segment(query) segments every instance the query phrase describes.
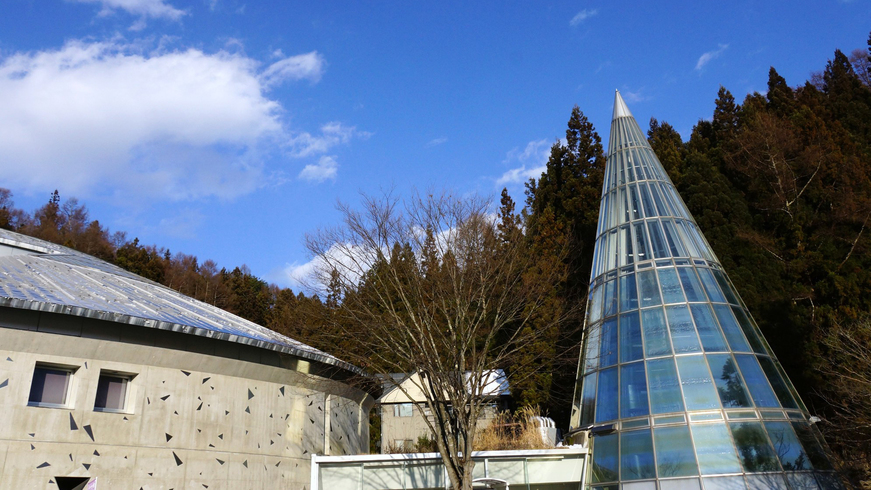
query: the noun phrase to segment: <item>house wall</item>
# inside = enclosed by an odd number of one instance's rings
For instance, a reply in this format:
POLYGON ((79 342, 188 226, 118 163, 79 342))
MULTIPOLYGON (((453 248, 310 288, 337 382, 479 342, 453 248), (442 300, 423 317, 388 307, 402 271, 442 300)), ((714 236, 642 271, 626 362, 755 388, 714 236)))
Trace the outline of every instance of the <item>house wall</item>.
MULTIPOLYGON (((381 431, 381 453, 386 454, 390 452, 391 446, 395 449, 401 449, 396 446, 395 441, 400 440, 411 441, 411 444, 417 444, 418 437, 425 436, 432 439, 431 432, 424 419, 417 408, 413 408, 411 417, 396 417, 394 407, 398 404, 380 404, 382 433, 381 431)), ((481 429, 488 426, 499 411, 495 403, 485 407, 478 421, 477 427, 481 429)), ((423 409, 428 413, 428 409, 423 409)))
POLYGON ((311 454, 356 454, 368 452, 368 412, 375 400, 364 392, 318 373, 318 366, 271 352, 183 334, 62 315, 0 308, 0 479, 4 488, 57 489, 56 476, 98 477, 98 488, 129 489, 209 488, 224 489, 309 488, 311 454), (27 406, 35 364, 46 363, 75 367, 66 408, 51 408, 27 406), (97 412, 93 409, 100 370, 135 374, 128 384, 126 413, 97 412))

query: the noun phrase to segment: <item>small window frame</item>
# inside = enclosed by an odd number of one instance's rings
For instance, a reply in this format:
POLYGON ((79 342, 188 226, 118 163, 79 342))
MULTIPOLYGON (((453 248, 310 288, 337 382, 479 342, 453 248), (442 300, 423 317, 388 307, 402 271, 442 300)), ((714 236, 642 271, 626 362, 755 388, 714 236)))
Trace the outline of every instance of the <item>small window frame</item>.
POLYGON ((101 369, 99 373, 97 384, 94 394, 94 398, 93 411, 105 413, 130 413, 131 384, 136 375, 135 373, 130 373, 111 370, 101 369), (101 406, 96 405, 100 398, 101 385, 104 379, 109 379, 122 380, 122 388, 123 396, 122 405, 120 408, 101 406))
POLYGON ((73 407, 73 398, 75 379, 75 375, 80 366, 76 366, 50 363, 37 362, 34 367, 28 398, 27 405, 31 407, 68 409, 73 407), (45 402, 41 400, 34 400, 37 377, 40 372, 43 373, 41 398, 44 398, 45 392, 45 374, 56 373, 66 373, 66 381, 62 398, 62 403, 45 402))

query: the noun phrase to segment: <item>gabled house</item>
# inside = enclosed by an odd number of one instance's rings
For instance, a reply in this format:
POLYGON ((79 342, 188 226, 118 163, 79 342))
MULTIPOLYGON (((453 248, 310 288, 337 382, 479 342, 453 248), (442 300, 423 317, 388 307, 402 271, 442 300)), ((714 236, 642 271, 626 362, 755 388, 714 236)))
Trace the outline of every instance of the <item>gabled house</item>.
MULTIPOLYGON (((424 417, 431 418, 431 413, 426 404, 426 398, 421 388, 423 385, 419 373, 396 373, 383 380, 383 394, 377 401, 381 418, 381 453, 398 452, 411 452, 420 437, 432 438, 424 417)), ((510 390, 508 380, 503 370, 498 369, 487 372, 483 393, 489 401, 479 421, 479 427, 488 425, 498 412, 507 410, 510 400, 510 390)))

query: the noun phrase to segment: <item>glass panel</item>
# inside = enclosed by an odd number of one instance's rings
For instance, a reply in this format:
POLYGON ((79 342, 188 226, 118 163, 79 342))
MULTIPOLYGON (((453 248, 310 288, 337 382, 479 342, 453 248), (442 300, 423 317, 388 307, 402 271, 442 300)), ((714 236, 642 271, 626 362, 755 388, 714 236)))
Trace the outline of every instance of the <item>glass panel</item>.
POLYGON ((666 328, 666 324, 663 312, 661 308, 642 310, 642 317, 645 347, 648 357, 653 357, 672 354, 672 350, 666 328))
POLYGON ((601 204, 599 220, 597 232, 597 236, 607 229, 611 228, 609 221, 609 214, 605 214, 611 209, 610 205, 611 201, 611 195, 613 195, 609 193, 604 195, 601 204))
POLYGON ((757 406, 762 407, 780 407, 779 403, 766 378, 755 356, 751 355, 741 355, 739 354, 735 356, 739 367, 753 399, 757 406))
POLYGON ((729 303, 735 304, 739 304, 737 298, 736 294, 734 293, 732 288, 725 276, 722 272, 717 270, 712 270, 717 282, 724 293, 729 303))
POLYGON ((636 311, 628 314, 621 315, 620 320, 620 362, 631 362, 643 358, 643 344, 639 319, 639 313, 636 311))
POLYGON ((774 362, 769 358, 760 356, 758 359, 770 383, 783 407, 788 408, 798 408, 786 385, 786 384, 775 367, 774 362))
POLYGON ((769 443, 761 423, 757 422, 734 422, 729 424, 742 464, 747 472, 777 471, 781 469, 775 455, 769 443))
POLYGON ((698 352, 701 350, 698 338, 688 309, 686 305, 679 305, 666 307, 667 316, 673 345, 675 353, 681 353, 698 352))
POLYGON ((684 288, 684 292, 686 293, 687 301, 694 302, 706 301, 706 297, 702 291, 700 283, 692 268, 680 267, 677 270, 684 288))
POLYGON ((608 252, 606 266, 606 270, 611 270, 617 267, 618 263, 617 250, 618 242, 617 229, 613 229, 608 233, 607 238, 608 252))
POLYGON ((619 280, 620 284, 619 292, 620 298, 620 311, 629 311, 638 308, 638 296, 634 273, 627 275, 621 276, 619 280))
POLYGON ((604 368, 616 364, 618 356, 618 332, 617 317, 605 321, 602 325, 600 343, 599 362, 600 368, 604 368))
POLYGON ((653 203, 646 184, 640 182, 639 189, 641 194, 642 202, 644 206, 646 216, 649 217, 657 216, 657 212, 653 205, 653 203))
POLYGON ((676 257, 683 257, 688 256, 672 221, 663 219, 662 222, 665 235, 671 256, 676 257))
POLYGON ((592 480, 593 483, 615 481, 619 480, 618 451, 618 433, 602 436, 593 437, 592 480))
POLYGON ((647 366, 649 381, 648 382, 651 408, 651 412, 655 414, 683 411, 684 407, 677 374, 674 363, 673 358, 666 358, 655 360, 647 361, 647 366))
POLYGON ((656 477, 652 444, 650 430, 644 430, 625 432, 621 433, 621 480, 635 480, 656 477))
POLYGON ((746 337, 749 341, 755 353, 768 354, 761 341, 757 333, 757 330, 752 323, 741 307, 733 306, 732 309, 746 337))
POLYGON ((599 362, 599 348, 601 332, 601 324, 595 324, 589 327, 586 337, 585 362, 585 367, 584 372, 588 373, 598 368, 599 362))
POLYGON ((699 474, 689 430, 689 426, 683 426, 656 428, 654 432, 657 466, 660 478, 697 475, 699 474))
POLYGON ((768 432, 769 437, 774 447, 774 452, 777 455, 784 470, 811 470, 813 469, 807 455, 802 446, 789 422, 774 422, 768 421, 763 423, 768 432))
POLYGON ((669 252, 659 223, 658 220, 649 220, 647 223, 649 233, 651 238, 651 242, 655 258, 664 258, 669 257, 669 252))
POLYGON ((592 373, 584 377, 581 404, 581 411, 580 426, 587 425, 593 422, 593 418, 594 414, 596 397, 596 373, 592 373))
POLYGON ((694 243, 687 233, 684 220, 676 219, 674 220, 675 228, 678 233, 681 242, 686 249, 687 255, 689 257, 697 257, 701 254, 697 251, 694 243))
POLYGON ((808 423, 802 422, 790 422, 804 450, 808 456, 810 462, 816 470, 830 470, 832 468, 819 441, 814 435, 814 431, 808 423))
POLYGON ((740 472, 741 468, 725 423, 715 423, 713 424, 691 425, 691 430, 696 447, 696 454, 700 470, 703 475, 734 473, 740 472))
POLYGON ((656 183, 651 183, 650 188, 654 201, 657 207, 659 216, 669 216, 672 214, 665 204, 660 194, 659 185, 656 183))
POLYGON ((706 304, 692 304, 690 306, 692 313, 703 348, 707 352, 718 352, 727 351, 725 340, 715 319, 710 305, 706 304))
POLYGON ((612 368, 599 372, 597 396, 596 423, 617 419, 618 407, 618 380, 616 368, 612 368))
POLYGON ((741 352, 750 352, 750 348, 743 336, 740 329, 730 308, 725 305, 714 305, 714 310, 732 351, 741 352))
POLYGON ((598 321, 602 315, 602 302, 603 286, 599 285, 594 287, 590 297, 590 301, 587 313, 587 319, 588 325, 598 321))
POLYGON ((676 271, 672 268, 658 269, 658 275, 664 302, 666 304, 684 302, 684 297, 676 271))
POLYGON ((720 408, 719 397, 712 381, 707 365, 702 356, 677 357, 677 365, 683 390, 685 403, 688 410, 696 410, 720 408))
POLYGON ((101 374, 99 378, 94 406, 95 410, 118 411, 124 410, 125 404, 127 382, 126 378, 101 374))
POLYGON ((640 200, 638 196, 638 192, 635 184, 629 185, 630 195, 630 203, 632 214, 632 220, 640 219, 644 217, 642 211, 640 200))
POLYGON ((621 366, 621 407, 620 414, 622 418, 627 418, 646 415, 649 413, 647 395, 647 388, 644 365, 641 361, 634 363, 621 366))
POLYGON ((752 407, 742 380, 738 373, 733 358, 727 354, 706 355, 709 366, 714 377, 715 382, 723 407, 729 408, 752 407))
POLYGON ((617 282, 613 280, 604 283, 604 293, 603 297, 604 309, 603 316, 606 318, 617 314, 617 282))
POLYGON ((730 476, 728 477, 719 477, 703 478, 704 490, 748 490, 744 478, 741 476, 730 476))
POLYGON ((649 248, 647 244, 644 223, 636 223, 634 226, 636 261, 642 261, 649 260, 652 258, 649 253, 649 248))
POLYGON ((651 306, 660 304, 661 300, 656 278, 656 274, 655 270, 640 271, 637 274, 639 284, 641 307, 651 306))
POLYGON ((628 202, 627 189, 626 187, 622 187, 619 189, 620 197, 620 214, 622 218, 621 223, 628 223, 630 220, 630 214, 628 202))
POLYGON ((622 252, 620 255, 620 266, 628 265, 634 263, 634 258, 631 233, 629 225, 625 225, 619 228, 619 242, 623 248, 622 252))
POLYGON ((708 296, 712 302, 725 302, 725 298, 719 288, 710 270, 706 268, 698 268, 697 271, 701 279, 708 296))
POLYGON ((643 427, 647 427, 649 424, 649 418, 644 418, 630 421, 621 421, 621 429, 627 429, 643 427))
POLYGON ((29 398, 29 403, 33 405, 64 405, 66 401, 71 373, 66 370, 43 367, 36 366, 34 370, 29 398))

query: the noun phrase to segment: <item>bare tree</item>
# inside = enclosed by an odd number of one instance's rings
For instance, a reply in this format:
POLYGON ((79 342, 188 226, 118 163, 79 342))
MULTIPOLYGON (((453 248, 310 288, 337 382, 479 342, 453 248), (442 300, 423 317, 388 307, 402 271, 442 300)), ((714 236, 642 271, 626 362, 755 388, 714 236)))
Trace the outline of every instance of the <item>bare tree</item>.
POLYGON ((518 361, 518 352, 539 337, 541 329, 525 328, 544 303, 555 284, 563 278, 564 268, 538 264, 521 238, 500 234, 494 217, 488 214, 489 202, 479 198, 459 198, 449 194, 419 196, 401 200, 390 194, 377 198, 363 196, 362 210, 339 204, 344 224, 307 236, 307 245, 318 263, 316 278, 339 303, 328 324, 351 345, 343 349, 346 359, 390 380, 389 373, 411 373, 426 402, 415 405, 430 428, 454 490, 471 490, 473 461, 470 457, 479 419, 485 407, 487 383, 492 381, 492 370, 518 361))

